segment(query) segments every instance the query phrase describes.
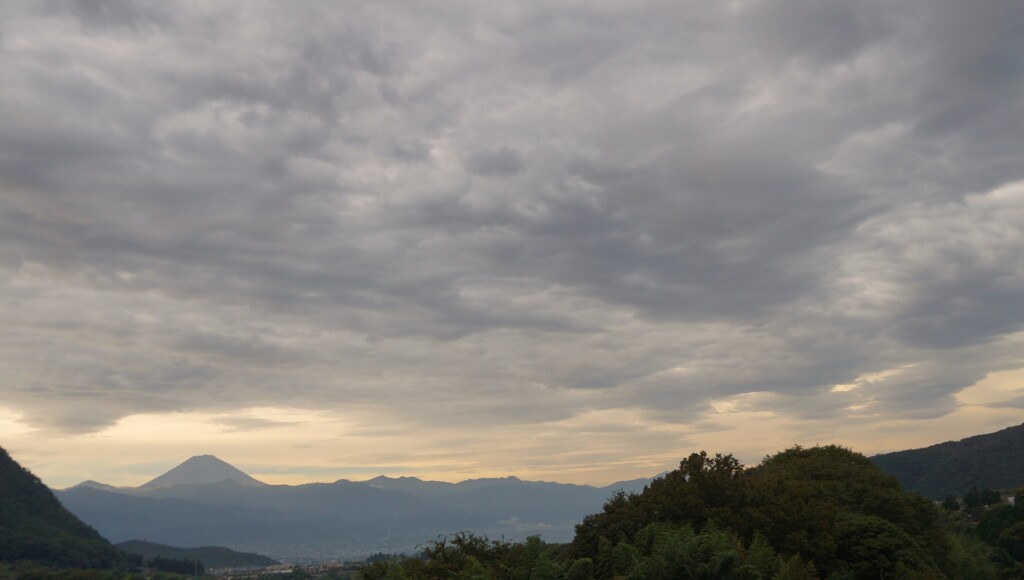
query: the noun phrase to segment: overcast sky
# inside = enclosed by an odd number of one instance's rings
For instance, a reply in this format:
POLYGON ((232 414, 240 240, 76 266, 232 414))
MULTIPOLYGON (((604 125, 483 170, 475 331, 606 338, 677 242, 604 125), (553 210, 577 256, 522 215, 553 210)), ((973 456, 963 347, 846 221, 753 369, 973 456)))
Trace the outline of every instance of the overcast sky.
POLYGON ((211 452, 267 480, 288 482, 405 474, 451 480, 493 474, 596 483, 656 474, 694 450, 732 452, 748 463, 791 444, 839 443, 867 453, 924 445, 1019 424, 1024 417, 1024 20, 1019 0, 628 1, 131 2, 127 0, 20 2, 0 2, 0 444, 53 486, 90 479, 137 485, 192 455, 211 452))

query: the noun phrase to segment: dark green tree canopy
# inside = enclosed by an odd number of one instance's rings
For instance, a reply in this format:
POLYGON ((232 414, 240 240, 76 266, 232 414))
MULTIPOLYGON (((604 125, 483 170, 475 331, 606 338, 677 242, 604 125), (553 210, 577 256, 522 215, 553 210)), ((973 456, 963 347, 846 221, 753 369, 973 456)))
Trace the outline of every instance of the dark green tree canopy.
POLYGON ((933 505, 922 497, 904 492, 894 478, 881 472, 864 456, 837 446, 807 448, 795 447, 765 458, 760 464, 746 470, 730 455, 693 454, 681 463, 680 468, 651 483, 640 495, 618 494, 607 503, 601 513, 589 516, 579 525, 571 550, 573 557, 599 559, 602 543, 635 543, 639 533, 651 524, 660 523, 702 530, 710 524, 734 531, 741 545, 751 545, 757 535, 781 555, 814 562, 819 574, 862 571, 881 562, 881 571, 894 571, 898 564, 923 573, 938 572, 945 563, 948 549, 933 505))

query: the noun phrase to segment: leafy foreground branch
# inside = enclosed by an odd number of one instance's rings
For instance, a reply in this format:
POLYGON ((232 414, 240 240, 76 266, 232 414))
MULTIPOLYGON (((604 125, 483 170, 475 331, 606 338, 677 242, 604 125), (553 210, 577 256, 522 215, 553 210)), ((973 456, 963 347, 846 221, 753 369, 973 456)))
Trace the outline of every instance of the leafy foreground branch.
POLYGON ((661 578, 752 579, 979 579, 1024 578, 1019 537, 1024 537, 1024 506, 999 508, 999 522, 980 525, 984 537, 944 524, 942 511, 923 497, 903 491, 895 479, 881 472, 866 457, 837 446, 806 448, 795 447, 766 458, 757 467, 745 468, 731 455, 692 454, 674 471, 652 482, 641 494, 615 493, 599 513, 586 517, 577 527, 572 544, 550 545, 533 536, 524 543, 514 543, 463 533, 430 543, 419 557, 372 563, 361 570, 363 579, 562 579, 661 578))

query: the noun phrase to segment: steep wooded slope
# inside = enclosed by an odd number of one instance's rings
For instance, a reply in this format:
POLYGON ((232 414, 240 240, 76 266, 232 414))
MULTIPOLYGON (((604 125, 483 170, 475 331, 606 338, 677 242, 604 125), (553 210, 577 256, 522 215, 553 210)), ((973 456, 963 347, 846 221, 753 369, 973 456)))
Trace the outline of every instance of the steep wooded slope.
POLYGON ((920 449, 902 451, 873 456, 870 460, 882 470, 896 477, 905 489, 915 491, 933 499, 941 499, 949 495, 961 496, 975 486, 980 489, 1009 489, 1024 486, 1024 423, 993 433, 975 436, 958 441, 951 441, 920 449))
POLYGON ((125 556, 94 530, 65 509, 50 490, 36 477, 13 460, 5 450, 0 447, 0 561, 13 562, 28 560, 52 566, 76 568, 114 568, 125 556))

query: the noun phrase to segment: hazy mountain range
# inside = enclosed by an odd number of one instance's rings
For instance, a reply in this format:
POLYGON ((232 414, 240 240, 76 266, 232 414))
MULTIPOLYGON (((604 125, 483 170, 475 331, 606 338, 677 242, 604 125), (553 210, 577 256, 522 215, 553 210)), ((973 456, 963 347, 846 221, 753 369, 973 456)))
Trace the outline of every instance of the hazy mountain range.
POLYGON ((466 530, 515 540, 538 533, 547 541, 561 542, 571 540, 575 525, 586 515, 598 511, 616 489, 639 492, 651 479, 625 481, 602 487, 521 480, 515 477, 476 479, 455 483, 426 481, 413 477, 392 478, 381 476, 361 483, 346 480, 290 486, 265 484, 211 455, 195 456, 162 475, 136 488, 115 487, 89 480, 57 493, 64 506, 113 542, 141 539, 179 546, 219 545, 281 558, 362 556, 374 552, 414 551, 417 545, 441 535, 466 530))

